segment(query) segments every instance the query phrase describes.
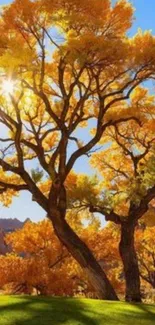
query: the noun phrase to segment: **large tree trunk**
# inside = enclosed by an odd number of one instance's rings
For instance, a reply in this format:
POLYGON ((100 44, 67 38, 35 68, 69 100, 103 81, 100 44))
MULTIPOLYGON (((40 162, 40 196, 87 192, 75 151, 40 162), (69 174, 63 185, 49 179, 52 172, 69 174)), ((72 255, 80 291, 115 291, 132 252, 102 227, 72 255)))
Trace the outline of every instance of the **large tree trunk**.
POLYGON ((124 271, 126 283, 126 301, 140 302, 141 301, 140 282, 140 276, 137 257, 134 245, 134 236, 135 224, 127 222, 122 222, 121 225, 121 238, 120 242, 119 247, 120 254, 123 262, 124 267, 124 271))
POLYGON ((99 299, 114 300, 119 300, 115 292, 106 275, 87 246, 77 235, 68 224, 62 217, 59 210, 58 210, 53 213, 48 215, 51 220, 56 233, 61 242, 66 246, 68 250, 75 259, 81 266, 85 274, 87 274, 89 280, 91 284, 95 290, 97 295, 99 299))

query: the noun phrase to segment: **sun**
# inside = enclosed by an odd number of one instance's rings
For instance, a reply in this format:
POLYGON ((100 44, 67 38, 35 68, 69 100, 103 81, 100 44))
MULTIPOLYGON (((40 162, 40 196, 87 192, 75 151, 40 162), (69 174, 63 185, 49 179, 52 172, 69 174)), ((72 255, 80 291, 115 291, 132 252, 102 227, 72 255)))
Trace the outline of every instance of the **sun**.
POLYGON ((14 82, 12 80, 8 79, 6 81, 5 79, 2 83, 2 90, 5 94, 9 94, 12 95, 14 90, 14 82))

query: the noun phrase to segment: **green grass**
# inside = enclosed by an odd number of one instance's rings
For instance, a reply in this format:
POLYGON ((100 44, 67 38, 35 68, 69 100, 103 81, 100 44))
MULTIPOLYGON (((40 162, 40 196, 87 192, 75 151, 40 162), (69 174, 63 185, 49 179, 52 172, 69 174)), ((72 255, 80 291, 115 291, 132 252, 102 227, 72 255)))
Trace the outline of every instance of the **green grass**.
POLYGON ((86 299, 54 298, 19 296, 0 296, 0 325, 155 325, 155 306, 151 305, 137 304, 131 304, 120 302, 111 302, 86 299))

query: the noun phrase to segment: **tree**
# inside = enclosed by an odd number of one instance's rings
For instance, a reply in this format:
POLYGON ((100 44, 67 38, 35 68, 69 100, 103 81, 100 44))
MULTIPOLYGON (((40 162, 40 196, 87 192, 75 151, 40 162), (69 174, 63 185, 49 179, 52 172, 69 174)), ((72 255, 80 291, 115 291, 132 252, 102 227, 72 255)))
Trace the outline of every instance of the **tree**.
POLYGON ((73 295, 77 288, 75 278, 75 274, 80 274, 80 267, 78 270, 78 265, 58 239, 54 232, 51 222, 48 220, 44 220, 38 223, 27 222, 22 229, 16 230, 15 232, 7 234, 5 239, 7 244, 12 248, 11 253, 0 257, 1 262, 0 266, 1 274, 1 281, 0 279, 1 286, 8 284, 12 284, 13 291, 14 293, 21 292, 27 292, 31 294, 34 288, 41 294, 48 295, 46 294, 55 295, 73 295))
MULTIPOLYGON (((0 256, 0 286, 3 287, 11 288, 13 293, 17 293, 22 292, 32 294, 34 287, 40 294, 49 295, 72 296, 82 294, 87 297, 96 297, 96 293, 92 287, 88 285, 86 273, 85 275, 79 266, 66 249, 62 245, 55 234, 52 226, 50 220, 44 220, 38 223, 28 222, 20 229, 6 235, 5 241, 13 251, 5 256, 0 256)), ((121 227, 110 222, 103 228, 101 228, 97 218, 91 219, 88 213, 83 213, 83 218, 77 226, 77 220, 75 211, 67 214, 67 219, 74 229, 91 250, 103 269, 107 274, 115 290, 120 296, 124 296, 124 282, 123 267, 119 253, 118 247, 118 243, 120 239, 121 231, 121 227), (86 227, 83 222, 86 218, 89 223, 86 227)), ((135 245, 137 253, 140 273, 142 280, 146 281, 154 288, 155 273, 153 236, 154 230, 154 226, 148 227, 141 221, 136 230, 135 235, 135 245)), ((81 214, 78 216, 81 218, 81 214)))
POLYGON ((103 176, 104 180, 102 184, 102 194, 101 191, 96 207, 91 206, 91 211, 103 213, 106 217, 106 220, 110 220, 121 225, 121 238, 119 248, 121 257, 123 262, 126 281, 126 300, 141 300, 140 287, 140 277, 139 273, 138 262, 134 245, 134 232, 139 219, 149 210, 149 204, 155 196, 154 177, 154 145, 155 141, 154 134, 154 96, 148 94, 148 90, 140 87, 136 89, 131 98, 131 109, 139 108, 139 112, 137 116, 143 125, 141 126, 131 120, 126 126, 122 125, 110 127, 103 138, 103 143, 110 143, 108 148, 99 153, 95 153, 91 163, 96 166, 103 176))
POLYGON ((109 0, 96 2, 92 0, 79 1, 75 0, 57 1, 40 0, 36 1, 24 0, 15 0, 12 4, 3 10, 0 25, 1 33, 3 37, 1 47, 1 77, 2 83, 0 117, 0 122, 5 134, 0 140, 2 144, 0 161, 1 171, 1 200, 8 205, 11 196, 23 190, 28 190, 32 195, 33 199, 44 209, 52 223, 56 234, 72 255, 81 266, 97 292, 99 298, 117 299, 115 292, 102 269, 89 249, 71 228, 66 220, 67 200, 67 189, 65 183, 77 160, 84 155, 88 155, 101 138, 108 126, 117 126, 122 122, 132 119, 137 120, 135 112, 131 112, 128 101, 133 90, 142 82, 153 76, 155 52, 155 40, 149 32, 142 34, 140 30, 137 35, 130 39, 125 35, 132 23, 133 8, 129 3, 123 0, 118 2, 112 7, 109 0), (96 130, 89 140, 81 144, 79 131, 82 126, 88 130, 87 123, 92 122, 96 130), (46 177, 50 180, 50 187, 49 192, 45 194, 41 189, 46 177), (40 168, 34 176, 34 164, 40 168), (73 148, 70 155, 68 150, 71 143, 73 148), (42 180, 38 175, 38 171, 41 177, 44 170, 42 180), (6 94, 6 86, 10 87, 6 94), (118 115, 118 107, 122 108, 118 115), (55 40, 61 36, 61 40, 55 40))
MULTIPOLYGON (((88 283, 86 274, 82 270, 66 249, 62 245, 55 234, 50 220, 44 220, 38 223, 28 222, 20 229, 6 235, 5 240, 12 252, 4 256, 0 256, 0 286, 11 289, 13 293, 27 293, 31 294, 35 288, 40 294, 49 295, 72 296, 82 294, 86 296, 96 297, 96 293, 92 287, 88 283)), ((120 292, 124 291, 123 283, 120 279, 120 272, 122 272, 117 244, 119 235, 118 229, 111 224, 107 225, 104 229, 100 228, 100 224, 96 218, 91 219, 89 215, 83 213, 83 217, 77 228, 77 216, 75 221, 75 216, 73 212, 68 214, 67 219, 72 226, 77 232, 81 239, 86 243, 93 253, 95 257, 107 274, 116 291, 120 292), (85 227, 83 222, 86 218, 89 224, 85 227)))

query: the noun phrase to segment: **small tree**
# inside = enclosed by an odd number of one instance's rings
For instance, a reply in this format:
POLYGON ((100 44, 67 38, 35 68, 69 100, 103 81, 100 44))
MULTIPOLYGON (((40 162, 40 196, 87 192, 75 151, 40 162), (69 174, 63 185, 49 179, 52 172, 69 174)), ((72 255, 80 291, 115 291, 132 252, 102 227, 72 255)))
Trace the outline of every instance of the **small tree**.
POLYGON ((74 259, 70 255, 63 245, 60 242, 54 232, 51 222, 48 220, 44 220, 38 223, 28 222, 23 226, 23 228, 9 234, 7 234, 5 239, 7 243, 12 249, 11 253, 1 257, 1 285, 12 283, 14 292, 24 292, 25 288, 29 288, 29 292, 32 293, 34 288, 41 294, 48 295, 46 294, 61 295, 73 295, 76 288, 74 277, 78 272, 76 270, 78 266, 74 259))

